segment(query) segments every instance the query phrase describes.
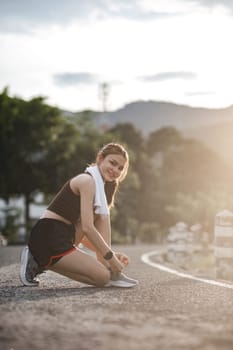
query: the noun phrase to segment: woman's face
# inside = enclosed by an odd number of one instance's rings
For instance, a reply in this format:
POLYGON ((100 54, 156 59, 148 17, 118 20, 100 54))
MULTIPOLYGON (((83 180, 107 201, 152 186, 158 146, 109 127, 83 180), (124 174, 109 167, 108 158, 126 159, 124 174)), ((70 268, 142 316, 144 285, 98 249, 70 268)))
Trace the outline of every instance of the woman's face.
POLYGON ((122 155, 114 154, 110 154, 103 158, 100 154, 98 161, 98 165, 102 176, 105 182, 111 182, 118 179, 122 174, 124 170, 126 164, 126 160, 125 159, 122 155))

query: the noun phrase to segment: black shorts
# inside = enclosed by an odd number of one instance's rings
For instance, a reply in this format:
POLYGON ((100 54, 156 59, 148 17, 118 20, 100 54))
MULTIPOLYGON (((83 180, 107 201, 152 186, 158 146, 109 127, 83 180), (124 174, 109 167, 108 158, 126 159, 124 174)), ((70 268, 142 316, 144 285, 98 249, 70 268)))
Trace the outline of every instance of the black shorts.
POLYGON ((45 269, 54 264, 65 255, 76 249, 74 245, 75 237, 75 227, 71 224, 69 225, 58 220, 46 218, 43 218, 38 221, 32 229, 31 232, 28 245, 31 253, 37 262, 41 267, 45 269))

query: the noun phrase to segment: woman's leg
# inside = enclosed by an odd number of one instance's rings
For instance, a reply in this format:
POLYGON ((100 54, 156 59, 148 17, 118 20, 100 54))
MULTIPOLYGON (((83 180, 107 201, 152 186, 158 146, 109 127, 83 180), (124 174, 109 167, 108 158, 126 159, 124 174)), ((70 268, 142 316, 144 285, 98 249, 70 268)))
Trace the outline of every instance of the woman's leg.
POLYGON ((58 273, 75 280, 81 282, 101 287, 108 283, 110 279, 110 271, 92 256, 88 254, 77 249, 77 250, 63 257, 57 262, 48 269, 58 273))

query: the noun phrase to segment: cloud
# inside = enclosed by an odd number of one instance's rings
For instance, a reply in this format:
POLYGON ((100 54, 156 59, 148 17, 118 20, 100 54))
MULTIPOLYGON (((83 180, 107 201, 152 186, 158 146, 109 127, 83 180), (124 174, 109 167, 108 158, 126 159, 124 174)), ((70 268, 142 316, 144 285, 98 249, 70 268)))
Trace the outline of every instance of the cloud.
POLYGON ((222 6, 232 11, 233 13, 233 1, 231 0, 188 0, 190 2, 197 3, 203 6, 209 7, 222 6))
MULTIPOLYGON (((154 20, 162 18, 180 15, 180 12, 173 12, 169 9, 163 12, 159 11, 151 10, 145 7, 145 2, 142 0, 92 0, 31 0, 0 0, 0 31, 19 33, 25 32, 28 33, 33 33, 37 27, 52 25, 56 24, 62 26, 69 25, 76 22, 96 18, 94 19, 100 20, 104 18, 125 18, 129 20, 154 20)), ((201 6, 212 7, 221 5, 229 9, 233 12, 233 0, 183 0, 184 7, 187 2, 200 4, 201 6)))
POLYGON ((199 96, 204 96, 215 95, 216 93, 217 92, 209 91, 194 91, 192 92, 186 92, 185 95, 186 96, 194 97, 199 96))
POLYGON ((84 19, 93 18, 99 19, 110 16, 114 18, 118 17, 133 20, 155 19, 167 16, 174 16, 176 13, 150 11, 143 8, 143 0, 67 0, 69 1, 61 0, 0 0, 0 31, 23 32, 32 32, 36 27, 55 24, 60 25, 67 25, 84 19))
POLYGON ((178 72, 164 72, 153 75, 149 75, 143 76, 138 77, 137 79, 143 82, 155 82, 168 80, 177 79, 187 80, 194 79, 197 77, 197 74, 192 72, 176 71, 178 72))
POLYGON ((53 79, 56 85, 63 86, 71 86, 85 84, 87 85, 94 84, 99 81, 99 77, 97 75, 85 72, 76 72, 70 73, 72 72, 68 72, 64 73, 54 74, 53 79))

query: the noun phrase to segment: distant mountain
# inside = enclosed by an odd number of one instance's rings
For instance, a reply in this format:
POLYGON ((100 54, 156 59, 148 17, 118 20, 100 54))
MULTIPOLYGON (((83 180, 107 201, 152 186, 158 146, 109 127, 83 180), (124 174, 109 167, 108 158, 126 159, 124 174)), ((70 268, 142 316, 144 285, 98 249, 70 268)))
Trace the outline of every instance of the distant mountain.
MULTIPOLYGON (((203 142, 212 149, 228 159, 233 160, 233 105, 226 108, 218 109, 198 108, 171 103, 155 101, 137 101, 127 104, 122 108, 112 112, 108 112, 104 113, 91 111, 86 111, 86 115, 92 118, 95 124, 103 130, 108 129, 119 123, 131 123, 145 135, 153 131, 166 126, 173 126, 182 132, 183 136, 195 138, 203 142)), ((78 118, 83 112, 72 114, 78 118)), ((67 117, 71 115, 70 112, 66 112, 67 117)))
POLYGON ((212 125, 224 121, 233 121, 233 105, 227 108, 221 109, 212 109, 191 107, 183 105, 179 105, 172 103, 152 101, 137 101, 126 105, 122 108, 112 112, 101 113, 95 114, 95 122, 100 127, 109 128, 119 123, 124 123, 128 122, 133 124, 137 128, 142 131, 142 133, 146 135, 150 132, 165 126, 173 126, 180 130, 195 128, 202 126, 212 125))

